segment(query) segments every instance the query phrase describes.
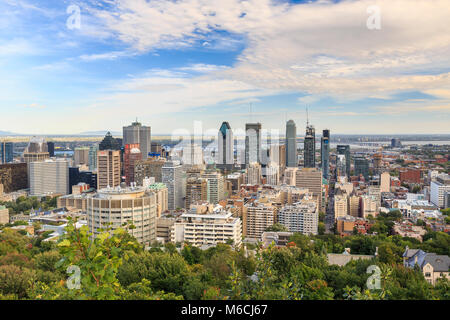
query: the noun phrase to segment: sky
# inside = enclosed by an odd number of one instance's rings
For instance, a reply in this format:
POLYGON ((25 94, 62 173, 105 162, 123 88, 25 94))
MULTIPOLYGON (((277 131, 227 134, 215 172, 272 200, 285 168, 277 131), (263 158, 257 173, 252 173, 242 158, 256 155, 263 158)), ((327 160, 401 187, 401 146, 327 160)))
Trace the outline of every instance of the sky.
POLYGON ((307 119, 306 108, 317 133, 328 127, 332 133, 349 134, 375 134, 450 133, 450 2, 446 0, 344 0, 340 1, 228 0, 103 0, 1 0, 0 5, 0 131, 31 134, 75 134, 88 131, 118 130, 136 120, 152 127, 152 134, 169 134, 181 129, 193 130, 194 121, 201 121, 203 130, 219 128, 222 121, 228 121, 233 129, 244 128, 246 122, 261 122, 264 128, 285 130, 285 122, 291 118, 296 122, 298 135, 304 133, 307 119))

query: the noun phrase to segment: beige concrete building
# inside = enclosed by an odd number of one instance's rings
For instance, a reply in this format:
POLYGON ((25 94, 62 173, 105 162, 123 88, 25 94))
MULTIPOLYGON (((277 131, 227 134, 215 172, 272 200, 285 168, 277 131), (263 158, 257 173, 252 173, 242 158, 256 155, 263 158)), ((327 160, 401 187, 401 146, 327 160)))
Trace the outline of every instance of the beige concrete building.
POLYGON ((43 196, 57 194, 65 195, 69 193, 69 178, 68 163, 65 159, 49 160, 50 159, 40 162, 33 162, 29 163, 30 196, 43 196))
POLYGON ((185 208, 190 208, 191 204, 193 204, 199 201, 203 202, 207 201, 207 181, 208 180, 200 178, 192 177, 187 179, 186 185, 186 189, 185 208))
POLYGON ((348 214, 354 217, 359 217, 360 213, 360 197, 356 195, 352 195, 348 196, 348 214))
POLYGON ((85 165, 89 165, 89 147, 78 147, 74 149, 74 166, 85 165))
POLYGON ((390 192, 390 176, 389 172, 382 172, 380 176, 380 191, 383 192, 390 192))
POLYGON ((325 203, 322 203, 322 172, 315 168, 302 168, 296 172, 295 185, 300 188, 307 188, 312 195, 318 198, 319 206, 319 210, 324 211, 325 203))
POLYGON ((317 201, 311 197, 307 196, 300 201, 291 205, 286 205, 278 212, 277 217, 277 222, 287 227, 288 231, 293 232, 297 232, 308 235, 317 235, 318 233, 319 214, 317 201))
POLYGON ((257 185, 261 184, 261 179, 262 173, 261 166, 259 163, 255 162, 249 165, 247 169, 247 179, 246 183, 248 184, 257 185))
POLYGON ((9 209, 4 206, 0 205, 0 225, 9 223, 9 209))
POLYGON ((120 163, 120 151, 114 150, 100 150, 97 154, 97 164, 98 168, 97 179, 97 189, 103 189, 108 187, 108 186, 113 188, 120 185, 120 170, 121 172, 120 163))
POLYGON ((334 196, 334 215, 335 219, 339 218, 340 217, 344 217, 349 214, 348 213, 348 198, 346 194, 338 194, 334 196))
POLYGON ((249 237, 247 238, 261 239, 262 234, 271 226, 276 222, 277 209, 271 202, 264 203, 257 201, 250 204, 245 205, 246 209, 243 213, 243 230, 244 236, 249 237))
POLYGON ((135 167, 135 181, 138 185, 142 185, 144 177, 154 177, 156 182, 162 182, 162 169, 167 159, 160 157, 150 157, 147 159, 136 162, 135 167))
POLYGON ((156 197, 157 209, 157 217, 161 217, 162 213, 168 210, 168 200, 169 198, 168 193, 168 189, 166 185, 162 183, 154 183, 147 186, 148 190, 149 190, 155 193, 156 197))
POLYGON ((215 245, 219 243, 224 243, 231 241, 235 247, 240 247, 242 240, 242 224, 240 218, 233 217, 232 212, 225 210, 222 206, 218 205, 213 207, 210 205, 201 205, 197 206, 193 205, 187 213, 182 214, 180 218, 173 226, 171 230, 171 239, 173 243, 187 242, 198 247, 205 245, 215 245))
POLYGON ((159 217, 156 222, 157 228, 157 240, 163 243, 166 243, 171 241, 171 232, 176 220, 175 218, 159 217))
POLYGON ((116 229, 123 226, 124 223, 130 222, 135 228, 126 230, 142 244, 148 244, 156 239, 157 197, 155 193, 142 187, 123 188, 117 187, 98 190, 98 192, 88 197, 87 202, 87 224, 90 230, 95 236, 99 234, 99 229, 109 227, 116 229))

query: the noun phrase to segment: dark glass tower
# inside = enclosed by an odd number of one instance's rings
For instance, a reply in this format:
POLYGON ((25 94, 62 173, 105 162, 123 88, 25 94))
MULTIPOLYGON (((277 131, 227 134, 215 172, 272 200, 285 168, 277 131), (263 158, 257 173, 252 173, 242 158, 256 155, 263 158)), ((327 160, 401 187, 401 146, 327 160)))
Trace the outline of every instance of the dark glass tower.
POLYGON ((8 163, 13 162, 13 143, 11 142, 0 142, 0 164, 8 163))
POLYGON ((218 163, 223 165, 227 164, 230 165, 234 164, 234 144, 232 132, 231 128, 228 122, 223 122, 219 130, 218 137, 218 163))
POLYGON ((246 126, 245 154, 245 164, 247 168, 250 163, 256 162, 261 164, 261 123, 247 123, 246 126))
POLYGON ((120 150, 121 148, 121 141, 120 141, 117 139, 113 138, 110 132, 107 132, 107 133, 104 138, 99 145, 99 150, 120 150))
POLYGON ((327 179, 329 178, 329 161, 330 141, 330 131, 326 128, 323 132, 321 140, 321 166, 324 178, 327 179))
POLYGON ((294 121, 293 120, 289 120, 286 125, 286 143, 285 141, 286 149, 286 167, 297 167, 298 165, 297 145, 296 138, 297 134, 296 133, 296 126, 294 121))
POLYGON ((366 181, 369 179, 369 165, 368 160, 364 157, 356 157, 354 160, 354 174, 355 176, 359 176, 361 174, 363 175, 366 181))
POLYGON ((350 174, 351 161, 350 152, 350 146, 348 145, 338 145, 337 148, 337 154, 339 155, 343 155, 345 156, 346 164, 346 174, 349 178, 350 174))
POLYGON ((54 142, 47 142, 47 148, 49 153, 49 157, 54 157, 55 155, 54 150, 55 152, 55 146, 54 142))
POLYGON ((307 168, 315 168, 315 162, 316 164, 315 157, 315 130, 314 126, 308 124, 306 128, 306 134, 304 140, 304 167, 307 168))

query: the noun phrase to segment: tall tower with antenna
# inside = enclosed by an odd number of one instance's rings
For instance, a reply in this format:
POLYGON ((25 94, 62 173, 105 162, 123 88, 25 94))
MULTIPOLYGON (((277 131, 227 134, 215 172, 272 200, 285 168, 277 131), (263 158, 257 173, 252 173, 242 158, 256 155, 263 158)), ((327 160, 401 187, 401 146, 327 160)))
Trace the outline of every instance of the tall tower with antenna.
POLYGON ((315 130, 314 126, 309 124, 309 120, 308 109, 306 106, 307 121, 306 132, 304 140, 304 167, 307 168, 315 168, 316 161, 315 160, 315 130))

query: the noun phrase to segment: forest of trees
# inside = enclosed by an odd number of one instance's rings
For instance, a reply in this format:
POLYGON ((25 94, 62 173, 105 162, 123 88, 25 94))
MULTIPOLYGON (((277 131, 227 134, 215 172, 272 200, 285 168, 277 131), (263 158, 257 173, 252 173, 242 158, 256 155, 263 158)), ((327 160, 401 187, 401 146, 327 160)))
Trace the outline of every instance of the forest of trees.
POLYGON ((368 299, 450 299, 450 284, 448 280, 442 280, 434 287, 426 282, 419 268, 409 269, 403 267, 401 256, 406 246, 440 254, 449 254, 450 236, 444 233, 430 233, 423 243, 413 239, 385 235, 369 236, 355 235, 342 238, 336 235, 307 236, 295 233, 291 240, 296 245, 284 248, 269 247, 265 249, 257 248, 253 251, 233 250, 230 245, 222 244, 204 251, 186 244, 179 252, 174 244, 156 247, 146 251, 123 229, 105 231, 92 242, 86 226, 76 230, 70 221, 65 236, 57 243, 43 241, 42 237, 25 236, 10 228, 4 228, 0 234, 0 299, 116 299, 120 300, 153 299, 368 299), (355 260, 342 267, 328 264, 326 253, 341 253, 347 247, 355 254, 373 254, 378 246, 378 256, 372 260, 355 260), (366 281, 371 274, 366 272, 368 265, 376 264, 381 269, 381 290, 367 290, 366 281))

